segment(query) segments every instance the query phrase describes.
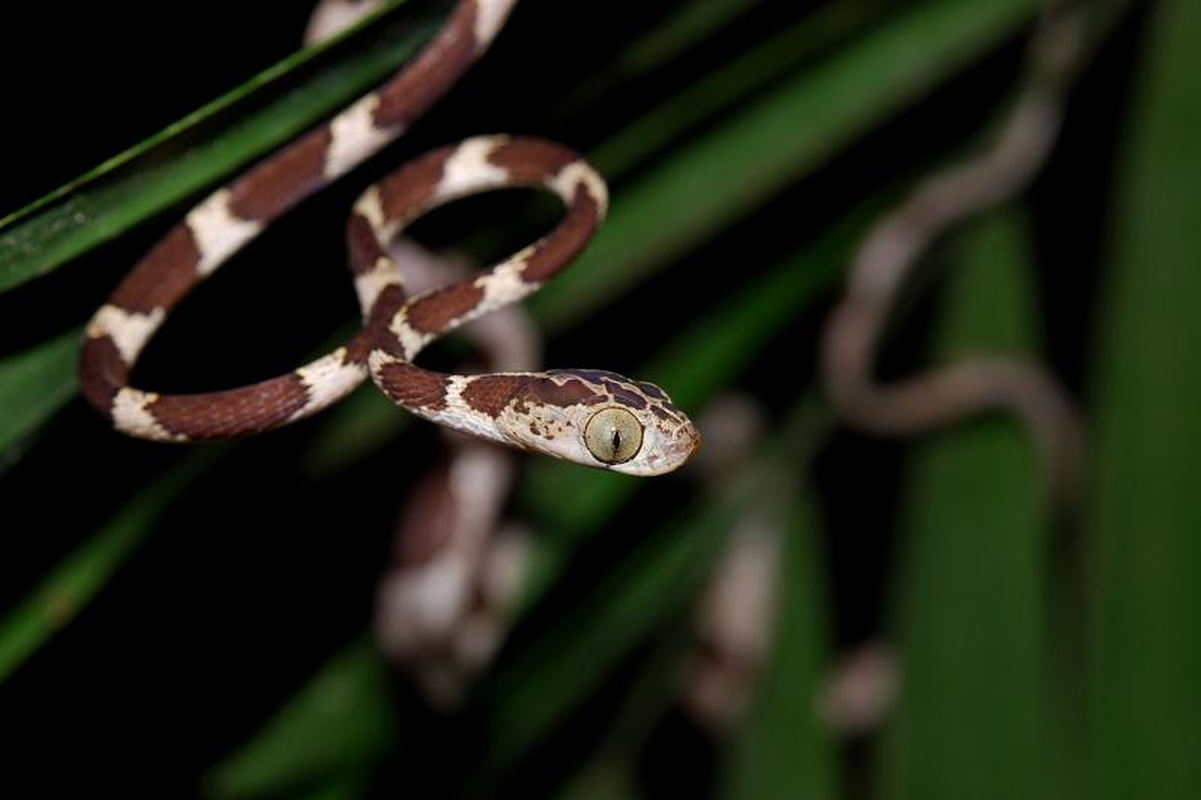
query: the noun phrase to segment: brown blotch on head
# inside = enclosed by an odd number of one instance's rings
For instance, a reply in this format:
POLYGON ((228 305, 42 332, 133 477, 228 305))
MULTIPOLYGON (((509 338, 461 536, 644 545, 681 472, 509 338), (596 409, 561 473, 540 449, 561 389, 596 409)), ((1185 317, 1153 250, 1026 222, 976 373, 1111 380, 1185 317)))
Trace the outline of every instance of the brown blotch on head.
POLYGON ((305 135, 275 155, 257 165, 231 186, 230 211, 242 219, 265 221, 273 219, 326 183, 325 163, 332 137, 329 125, 324 125, 305 135))
POLYGON ((162 427, 170 433, 185 436, 192 441, 226 438, 258 433, 278 426, 288 420, 307 403, 309 395, 300 378, 293 373, 248 386, 226 391, 191 395, 167 395, 160 397, 148 407, 150 411, 162 427))
POLYGON ((350 217, 347 225, 346 234, 347 246, 350 257, 350 270, 355 276, 370 272, 374 269, 379 258, 387 256, 368 219, 359 213, 353 213, 350 217))
POLYGON ((132 312, 148 313, 157 307, 169 311, 200 281, 196 269, 201 256, 190 228, 184 223, 172 228, 138 263, 124 279, 110 298, 111 303, 132 312))
POLYGON ((79 367, 79 383, 81 392, 97 408, 106 414, 111 413, 112 402, 119 388, 125 384, 129 370, 113 340, 107 336, 95 338, 89 337, 85 339, 81 348, 79 367))
POLYGON ((451 146, 444 146, 428 153, 408 163, 382 180, 378 185, 380 202, 386 220, 399 221, 412 219, 426 208, 443 176, 445 164, 455 148, 451 146))
POLYGON ((639 389, 648 396, 655 399, 667 401, 669 399, 665 392, 656 385, 646 382, 635 382, 639 389))
POLYGON ((463 281, 433 292, 422 297, 409 306, 407 313, 408 324, 415 330, 422 333, 436 334, 444 331, 450 323, 475 309, 484 296, 484 291, 469 281, 463 281))
POLYGON ((406 362, 385 364, 379 371, 379 383, 387 395, 395 402, 405 407, 441 410, 446 407, 446 389, 450 376, 421 369, 406 362))
POLYGON ((606 385, 612 398, 623 406, 639 410, 645 409, 648 404, 647 400, 637 393, 630 390, 610 383, 606 385))
POLYGON ((539 404, 561 407, 576 405, 593 405, 605 402, 607 398, 603 395, 596 392, 581 380, 569 379, 560 385, 550 378, 539 377, 530 379, 522 389, 522 399, 539 404))
POLYGON ((515 398, 528 379, 526 376, 506 375, 486 375, 473 378, 461 392, 461 397, 469 407, 490 417, 496 417, 515 398))

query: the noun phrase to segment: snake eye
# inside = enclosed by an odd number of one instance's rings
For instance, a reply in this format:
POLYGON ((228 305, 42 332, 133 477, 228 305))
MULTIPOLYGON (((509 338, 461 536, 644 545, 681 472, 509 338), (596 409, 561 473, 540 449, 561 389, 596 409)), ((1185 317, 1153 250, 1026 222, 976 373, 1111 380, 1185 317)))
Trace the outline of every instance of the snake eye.
POLYGON ((596 412, 587 422, 584 433, 585 443, 590 453, 597 459, 606 464, 620 464, 633 458, 640 451, 643 435, 643 428, 635 416, 627 410, 617 407, 609 407, 596 412))

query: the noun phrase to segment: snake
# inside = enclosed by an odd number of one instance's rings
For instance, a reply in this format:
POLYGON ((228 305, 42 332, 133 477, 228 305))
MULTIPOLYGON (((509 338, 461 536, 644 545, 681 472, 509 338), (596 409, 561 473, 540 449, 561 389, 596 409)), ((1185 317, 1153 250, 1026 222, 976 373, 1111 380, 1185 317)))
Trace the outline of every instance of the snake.
POLYGON ((396 405, 435 424, 532 453, 635 476, 659 475, 677 469, 695 453, 701 442, 696 426, 659 386, 604 370, 572 369, 463 375, 434 372, 412 363, 427 345, 477 317, 530 296, 579 255, 605 216, 609 195, 602 177, 575 151, 544 139, 503 135, 478 136, 435 149, 404 164, 367 189, 354 204, 346 229, 347 250, 364 325, 342 347, 288 373, 246 386, 195 394, 166 394, 132 387, 129 376, 142 350, 185 296, 285 212, 342 176, 398 138, 458 81, 489 47, 509 17, 517 0, 458 0, 445 23, 415 57, 389 80, 203 199, 136 263, 86 326, 79 362, 80 391, 119 432, 145 440, 184 443, 255 435, 304 419, 340 401, 369 377, 396 405), (566 211, 552 230, 511 256, 468 278, 412 296, 405 292, 402 267, 388 255, 387 244, 418 218, 445 204, 480 192, 527 187, 557 195, 566 211))

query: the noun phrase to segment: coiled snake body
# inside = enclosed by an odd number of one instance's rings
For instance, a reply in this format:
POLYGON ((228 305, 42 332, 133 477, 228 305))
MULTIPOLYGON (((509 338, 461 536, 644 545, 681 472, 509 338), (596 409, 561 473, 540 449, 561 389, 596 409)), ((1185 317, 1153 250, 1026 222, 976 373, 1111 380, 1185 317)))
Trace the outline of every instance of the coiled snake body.
POLYGON ((604 182, 579 156, 562 146, 534 138, 478 137, 433 151, 409 163, 367 190, 355 205, 347 230, 350 263, 365 325, 345 346, 288 374, 247 386, 211 393, 167 396, 130 387, 129 374, 144 346, 186 294, 277 217, 390 143, 450 88, 493 40, 517 0, 460 0, 447 23, 417 57, 388 82, 202 201, 137 264, 90 321, 81 353, 80 376, 82 393, 124 433, 149 440, 185 442, 254 434, 300 420, 340 400, 369 376, 395 403, 437 424, 530 451, 635 475, 661 474, 685 462, 700 443, 696 428, 659 387, 602 371, 568 370, 464 376, 430 372, 411 363, 424 346, 475 317, 529 296, 569 263, 585 245, 604 216, 608 198, 604 182), (539 188, 555 193, 566 204, 566 215, 548 235, 479 275, 412 297, 405 296, 400 270, 384 246, 408 224, 435 207, 472 194, 509 187, 539 188))

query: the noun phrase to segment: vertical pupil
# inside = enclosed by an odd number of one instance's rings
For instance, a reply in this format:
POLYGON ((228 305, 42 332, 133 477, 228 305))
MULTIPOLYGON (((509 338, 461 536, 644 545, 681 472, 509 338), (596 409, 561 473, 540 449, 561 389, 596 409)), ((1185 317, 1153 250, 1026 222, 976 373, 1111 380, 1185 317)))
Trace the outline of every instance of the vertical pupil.
POLYGON ((614 428, 611 441, 613 453, 619 452, 622 440, 620 429, 614 428))

